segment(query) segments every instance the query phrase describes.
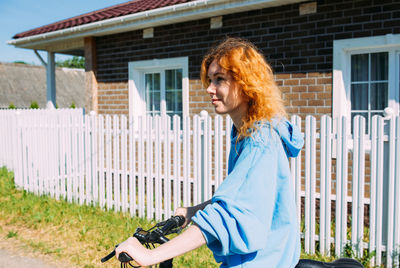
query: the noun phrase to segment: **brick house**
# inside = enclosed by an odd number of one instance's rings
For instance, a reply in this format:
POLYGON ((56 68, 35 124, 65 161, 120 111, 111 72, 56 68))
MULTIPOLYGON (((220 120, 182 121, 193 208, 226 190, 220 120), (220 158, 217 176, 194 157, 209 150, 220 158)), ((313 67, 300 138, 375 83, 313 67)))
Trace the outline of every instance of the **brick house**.
POLYGON ((283 91, 289 113, 304 117, 310 114, 318 117, 324 114, 334 116, 363 114, 370 120, 372 115, 383 113, 384 108, 389 107, 397 114, 399 109, 400 23, 400 3, 396 0, 323 0, 313 1, 291 0, 191 0, 135 0, 54 23, 15 35, 9 43, 18 47, 49 51, 49 55, 56 53, 85 56, 86 62, 86 110, 94 110, 102 114, 122 114, 137 115, 161 113, 187 115, 196 114, 204 109, 213 114, 208 95, 202 87, 199 78, 200 65, 203 56, 211 46, 226 36, 245 38, 255 43, 262 51, 276 73, 276 78, 283 91))

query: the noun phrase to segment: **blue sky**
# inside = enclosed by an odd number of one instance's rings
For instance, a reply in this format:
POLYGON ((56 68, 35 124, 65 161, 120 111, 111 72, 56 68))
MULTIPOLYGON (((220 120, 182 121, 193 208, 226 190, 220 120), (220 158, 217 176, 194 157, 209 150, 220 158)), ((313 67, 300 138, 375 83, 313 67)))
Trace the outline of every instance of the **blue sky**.
MULTIPOLYGON (((17 48, 7 44, 7 41, 12 39, 15 34, 28 30, 55 22, 64 19, 121 3, 129 1, 127 0, 0 0, 0 62, 6 62, 23 61, 27 63, 39 65, 40 61, 34 53, 33 50, 17 48)), ((56 54, 56 60, 63 60, 69 57, 62 55, 56 54)), ((43 59, 47 59, 46 53, 41 53, 43 59)))

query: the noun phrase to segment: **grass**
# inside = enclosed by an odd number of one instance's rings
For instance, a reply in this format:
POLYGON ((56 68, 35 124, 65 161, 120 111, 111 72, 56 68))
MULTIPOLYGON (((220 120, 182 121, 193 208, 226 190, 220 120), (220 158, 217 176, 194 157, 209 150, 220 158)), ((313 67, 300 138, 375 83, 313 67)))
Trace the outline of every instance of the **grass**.
MULTIPOLYGON (((131 218, 129 214, 119 213, 112 211, 107 211, 95 206, 83 206, 53 199, 47 196, 38 196, 15 188, 12 173, 5 168, 0 168, 0 235, 5 239, 14 239, 40 254, 50 255, 57 263, 66 263, 78 267, 115 267, 120 265, 115 258, 104 264, 100 263, 100 259, 110 252, 115 245, 132 235, 137 226, 148 228, 155 223, 139 218, 131 218)), ((205 246, 175 259, 173 264, 177 267, 217 267, 210 251, 205 246)))

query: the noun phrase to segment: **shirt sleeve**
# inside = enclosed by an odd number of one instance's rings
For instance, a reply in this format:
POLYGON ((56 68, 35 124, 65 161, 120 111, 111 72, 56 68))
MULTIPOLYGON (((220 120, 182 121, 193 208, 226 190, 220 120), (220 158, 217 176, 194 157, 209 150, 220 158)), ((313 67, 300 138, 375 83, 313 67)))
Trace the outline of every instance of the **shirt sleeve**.
POLYGON ((225 179, 216 192, 212 199, 212 203, 196 213, 192 219, 200 228, 207 242, 208 247, 217 255, 224 256, 234 254, 247 254, 258 250, 265 246, 268 233, 271 229, 276 198, 277 176, 277 153, 276 144, 272 143, 262 147, 250 144, 246 145, 236 162, 232 171, 225 179))

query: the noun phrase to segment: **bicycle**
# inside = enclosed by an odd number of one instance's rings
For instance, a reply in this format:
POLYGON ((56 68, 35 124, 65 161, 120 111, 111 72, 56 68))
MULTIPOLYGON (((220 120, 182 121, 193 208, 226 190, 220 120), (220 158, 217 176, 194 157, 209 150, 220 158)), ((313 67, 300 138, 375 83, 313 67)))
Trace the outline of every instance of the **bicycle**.
MULTIPOLYGON (((154 248, 154 244, 162 244, 170 240, 166 236, 173 233, 177 233, 181 231, 181 227, 186 219, 182 216, 174 216, 167 220, 159 223, 158 223, 146 231, 141 228, 137 228, 133 236, 137 238, 139 242, 148 248, 154 248)), ((364 266, 356 260, 348 258, 340 258, 332 262, 324 262, 307 259, 301 259, 295 268, 364 268, 364 266)), ((127 253, 123 252, 119 256, 118 260, 121 262, 121 268, 124 268, 130 266, 135 268, 139 268, 141 266, 135 266, 130 263, 133 260, 127 253)), ((160 268, 168 268, 173 267, 172 259, 162 262, 157 266, 160 268)), ((115 255, 115 249, 109 254, 100 260, 104 263, 115 255)))
MULTIPOLYGON (((141 227, 138 227, 133 235, 133 237, 137 238, 141 244, 150 249, 155 247, 154 243, 155 244, 162 244, 170 240, 165 236, 175 233, 179 233, 183 224, 186 219, 182 216, 173 216, 165 221, 163 221, 158 223, 149 229, 144 231, 141 227)), ((139 268, 141 266, 135 266, 130 263, 133 260, 126 252, 121 252, 118 259, 121 263, 121 268, 124 268, 130 266, 135 268, 139 268)), ((157 266, 160 268, 168 268, 173 267, 172 259, 162 262, 157 266)), ((115 255, 115 248, 119 245, 116 245, 113 251, 103 258, 101 260, 102 263, 106 262, 115 255)))

